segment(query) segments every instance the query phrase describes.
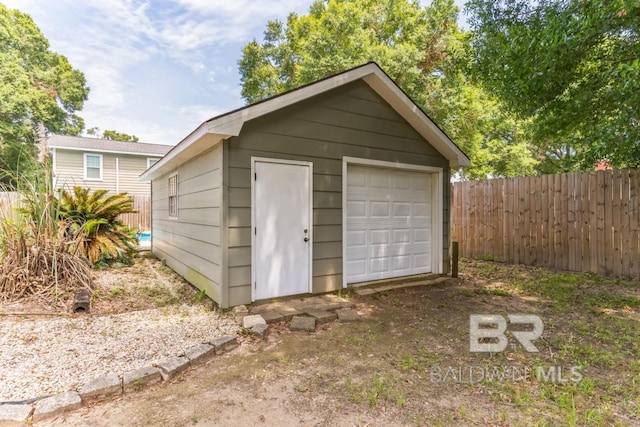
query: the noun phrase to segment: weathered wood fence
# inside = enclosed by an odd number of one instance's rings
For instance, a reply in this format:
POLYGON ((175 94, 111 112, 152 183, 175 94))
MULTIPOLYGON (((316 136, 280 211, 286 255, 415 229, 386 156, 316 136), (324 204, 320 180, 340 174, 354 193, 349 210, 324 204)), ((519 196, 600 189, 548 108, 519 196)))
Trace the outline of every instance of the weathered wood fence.
POLYGON ((120 216, 121 221, 130 227, 142 231, 151 231, 151 195, 132 195, 134 209, 138 212, 134 214, 124 214, 120 216))
MULTIPOLYGON (((132 195, 134 209, 138 212, 134 214, 124 214, 119 217, 128 226, 141 231, 151 231, 151 199, 150 195, 132 195)), ((14 207, 18 206, 20 202, 20 195, 16 192, 0 192, 0 219, 5 218, 15 212, 14 207)))
POLYGON ((452 183, 451 211, 452 241, 459 241, 460 256, 539 266, 557 269, 640 278, 640 170, 608 170, 602 171, 480 181, 452 183))

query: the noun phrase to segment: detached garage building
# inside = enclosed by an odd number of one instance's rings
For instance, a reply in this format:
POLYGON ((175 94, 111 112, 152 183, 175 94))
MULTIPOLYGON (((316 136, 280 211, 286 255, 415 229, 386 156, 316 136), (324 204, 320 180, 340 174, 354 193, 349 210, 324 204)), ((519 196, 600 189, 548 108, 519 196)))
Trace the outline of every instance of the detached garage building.
POLYGON ((152 183, 152 251, 157 257, 224 307, 281 296, 332 291, 359 282, 426 273, 448 273, 449 203, 449 169, 468 166, 469 159, 426 114, 374 63, 370 63, 206 121, 141 176, 152 183))

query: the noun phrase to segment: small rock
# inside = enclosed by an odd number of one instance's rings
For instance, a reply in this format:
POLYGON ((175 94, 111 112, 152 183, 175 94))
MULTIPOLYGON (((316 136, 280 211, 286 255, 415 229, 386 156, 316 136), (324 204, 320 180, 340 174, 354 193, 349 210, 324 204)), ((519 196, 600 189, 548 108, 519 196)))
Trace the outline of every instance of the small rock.
POLYGON ((80 408, 82 403, 80 395, 77 392, 69 391, 64 393, 43 399, 37 402, 33 416, 33 420, 37 421, 54 416, 80 408))
POLYGON ((260 315, 250 315, 243 318, 243 327, 246 328, 250 328, 257 324, 266 324, 266 322, 264 318, 260 315))
POLYGON ((269 332, 269 326, 266 324, 256 324, 251 328, 251 332, 255 335, 263 339, 267 339, 269 332))
POLYGON ((302 316, 294 316, 291 321, 290 326, 291 331, 307 331, 311 332, 315 331, 316 319, 312 317, 302 316))
POLYGON ((119 377, 114 372, 103 376, 95 378, 88 383, 83 385, 78 391, 81 398, 84 401, 96 398, 122 394, 122 383, 119 377))
POLYGON ((174 356, 164 360, 156 365, 161 371, 162 380, 167 381, 173 378, 182 371, 186 370, 189 365, 189 360, 185 357, 176 357, 174 356))
POLYGON ((342 323, 347 322, 352 322, 361 320, 359 315, 355 309, 351 309, 347 308, 348 309, 342 309, 337 311, 338 320, 342 323))

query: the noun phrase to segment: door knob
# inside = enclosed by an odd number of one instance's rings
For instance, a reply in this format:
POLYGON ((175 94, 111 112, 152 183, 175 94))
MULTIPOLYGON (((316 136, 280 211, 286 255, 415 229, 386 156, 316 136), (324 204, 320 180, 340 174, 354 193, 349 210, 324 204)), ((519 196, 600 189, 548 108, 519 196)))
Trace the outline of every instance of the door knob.
POLYGON ((308 236, 307 238, 306 236, 303 240, 305 241, 303 242, 308 242, 309 240, 308 236))

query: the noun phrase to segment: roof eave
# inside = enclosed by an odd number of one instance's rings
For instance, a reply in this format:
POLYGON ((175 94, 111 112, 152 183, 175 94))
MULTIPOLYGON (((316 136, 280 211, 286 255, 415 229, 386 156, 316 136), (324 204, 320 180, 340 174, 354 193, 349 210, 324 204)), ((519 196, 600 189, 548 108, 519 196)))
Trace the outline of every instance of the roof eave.
POLYGON ((168 170, 172 170, 181 164, 187 161, 196 155, 215 145, 222 140, 233 135, 219 134, 212 133, 207 131, 207 123, 205 122, 175 146, 163 157, 150 168, 140 175, 140 181, 149 181, 165 174, 168 170))

